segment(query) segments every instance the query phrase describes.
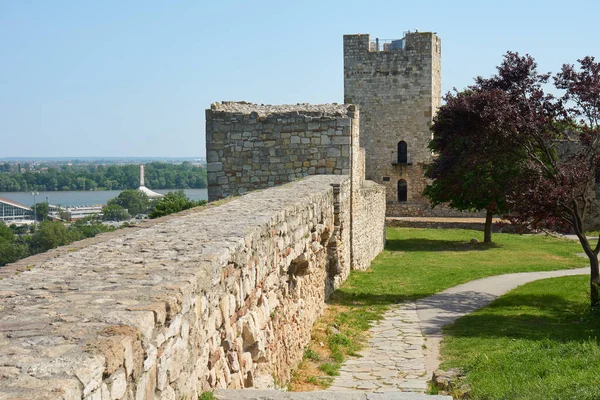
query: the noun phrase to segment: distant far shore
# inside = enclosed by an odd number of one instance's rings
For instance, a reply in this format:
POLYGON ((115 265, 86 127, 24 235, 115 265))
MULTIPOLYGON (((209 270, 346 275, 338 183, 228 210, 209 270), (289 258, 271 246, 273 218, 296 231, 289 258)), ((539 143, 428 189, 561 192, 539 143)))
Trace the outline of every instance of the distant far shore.
MULTIPOLYGON (((108 200, 117 197, 123 190, 90 190, 80 191, 77 190, 73 191, 40 191, 36 192, 35 203, 48 201, 51 205, 72 206, 78 206, 106 204, 108 200)), ((34 197, 31 191, 22 192, 0 192, 0 197, 28 206, 33 206, 34 202, 34 197)), ((165 194, 172 191, 183 190, 186 195, 192 200, 208 200, 207 188, 187 189, 151 189, 154 191, 165 194)))
MULTIPOLYGON (((140 167, 134 164, 118 165, 85 164, 21 163, 11 163, 5 162, 0 164, 0 192, 20 192, 43 191, 50 192, 73 191, 91 191, 137 189, 140 184, 140 167)), ((164 162, 152 162, 144 165, 145 171, 145 186, 154 190, 159 189, 182 187, 201 189, 207 187, 207 173, 205 168, 202 164, 185 161, 179 164, 171 164, 164 162)))

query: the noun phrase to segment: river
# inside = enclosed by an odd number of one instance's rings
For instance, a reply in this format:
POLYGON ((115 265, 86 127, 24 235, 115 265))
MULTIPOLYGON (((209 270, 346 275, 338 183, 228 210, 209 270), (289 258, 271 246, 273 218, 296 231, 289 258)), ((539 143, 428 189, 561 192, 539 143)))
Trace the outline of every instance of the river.
MULTIPOLYGON (((108 200, 118 196, 121 190, 106 190, 104 191, 41 191, 35 197, 35 202, 43 202, 47 200, 51 205, 76 206, 106 204, 108 200)), ((29 206, 33 206, 34 202, 34 197, 31 192, 0 192, 0 197, 20 203, 29 206)), ((192 200, 208 200, 207 189, 184 189, 185 194, 192 200)), ((179 189, 152 189, 157 192, 164 193, 177 190, 179 189)))

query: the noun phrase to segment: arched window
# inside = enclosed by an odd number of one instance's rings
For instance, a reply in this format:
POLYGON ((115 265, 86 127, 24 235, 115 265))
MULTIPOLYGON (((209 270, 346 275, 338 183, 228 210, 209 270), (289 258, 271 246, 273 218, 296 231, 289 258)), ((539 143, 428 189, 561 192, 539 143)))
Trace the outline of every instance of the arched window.
POLYGON ((406 180, 402 179, 400 179, 397 184, 398 188, 398 201, 401 202, 406 202, 407 200, 407 184, 406 180))
POLYGON ((402 141, 398 142, 398 161, 397 159, 398 164, 405 164, 408 162, 407 153, 407 144, 405 141, 402 141))

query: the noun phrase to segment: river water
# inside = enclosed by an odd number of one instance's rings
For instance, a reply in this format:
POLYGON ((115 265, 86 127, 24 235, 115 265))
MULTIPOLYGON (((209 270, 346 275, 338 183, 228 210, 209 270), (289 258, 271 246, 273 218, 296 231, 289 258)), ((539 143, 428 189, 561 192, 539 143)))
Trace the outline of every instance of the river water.
MULTIPOLYGON (((104 191, 41 191, 35 198, 35 202, 43 202, 47 200, 51 205, 76 206, 106 204, 108 200, 118 196, 121 190, 106 190, 104 191)), ((4 198, 29 206, 33 206, 34 202, 34 198, 31 192, 0 192, 0 197, 4 198)), ((207 189, 184 189, 185 194, 192 200, 208 200, 207 189)), ((166 193, 178 189, 152 189, 160 193, 166 193)))

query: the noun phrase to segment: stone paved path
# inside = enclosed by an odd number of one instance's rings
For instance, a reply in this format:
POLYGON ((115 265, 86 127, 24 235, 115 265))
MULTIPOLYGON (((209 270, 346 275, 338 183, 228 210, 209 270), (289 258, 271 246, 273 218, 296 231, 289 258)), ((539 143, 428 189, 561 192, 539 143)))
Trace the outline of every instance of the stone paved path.
POLYGON ((398 390, 406 392, 424 392, 433 371, 439 367, 439 346, 442 336, 442 327, 465 315, 485 306, 499 296, 523 284, 536 280, 554 277, 589 274, 589 266, 579 269, 509 274, 485 278, 459 285, 413 303, 406 303, 395 305, 384 315, 384 319, 375 324, 370 330, 370 338, 367 346, 361 353, 362 357, 349 360, 344 364, 329 390, 336 391, 358 390, 367 391, 383 391, 398 390))
POLYGON ((340 376, 336 377, 329 390, 345 390, 352 389, 377 391, 382 390, 395 390, 419 392, 424 392, 427 387, 427 378, 423 348, 425 341, 421 331, 415 303, 404 303, 393 307, 384 315, 384 319, 370 329, 371 336, 361 358, 348 360, 340 370, 340 376))

